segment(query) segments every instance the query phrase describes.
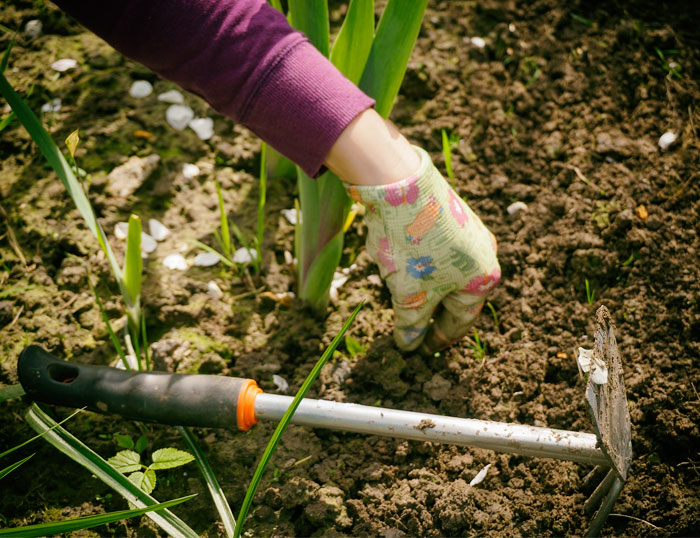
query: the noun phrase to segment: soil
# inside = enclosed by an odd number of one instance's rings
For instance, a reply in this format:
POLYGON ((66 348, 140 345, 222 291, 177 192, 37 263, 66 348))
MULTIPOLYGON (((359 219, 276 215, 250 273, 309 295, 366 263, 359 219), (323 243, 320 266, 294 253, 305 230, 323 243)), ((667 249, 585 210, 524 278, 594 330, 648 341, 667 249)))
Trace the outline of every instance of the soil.
MULTIPOLYGON (((132 212, 162 221, 173 233, 145 261, 144 303, 150 341, 160 369, 254 377, 267 392, 277 391, 272 374, 286 378, 292 395, 355 305, 367 301, 349 332, 365 349, 341 347, 313 387, 309 396, 439 414, 592 432, 574 349, 591 346, 596 307, 606 305, 615 321, 632 424, 633 461, 625 487, 602 531, 608 536, 700 535, 700 323, 698 271, 700 201, 698 7, 694 2, 579 2, 506 0, 431 2, 392 117, 411 141, 426 148, 442 168, 441 129, 459 139, 452 152, 457 189, 497 236, 503 278, 475 327, 486 352, 482 361, 468 337, 434 358, 400 353, 391 342, 391 301, 365 251, 362 218, 357 218, 348 234, 342 263, 350 277, 322 320, 313 318, 298 302, 279 301, 264 292, 251 293, 242 274, 218 266, 171 272, 160 263, 167 254, 182 251, 190 258, 196 253, 191 238, 212 244, 218 218, 214 177, 221 183, 229 213, 247 237, 254 237, 259 143, 247 130, 216 114, 192 94, 185 99, 198 115, 214 117, 215 136, 203 142, 190 129, 175 132, 164 120, 166 106, 155 97, 174 86, 124 58, 52 6, 26 0, 3 7, 0 23, 14 30, 34 18, 43 22, 43 35, 33 39, 19 33, 5 74, 16 88, 34 110, 58 96, 62 108, 41 117, 56 141, 79 127, 81 142, 76 154, 90 198, 119 257, 124 248, 111 231, 132 212), (133 156, 160 155, 156 170, 131 197, 109 196, 107 173, 133 156), (128 96, 129 85, 140 78, 153 82, 155 93, 140 100, 128 96), (78 59, 77 69, 58 75, 48 66, 62 56, 78 59), (182 163, 197 163, 203 173, 192 180, 182 176, 182 163), (679 136, 665 151, 657 143, 668 130, 679 136), (217 300, 206 294, 211 279, 224 291, 217 300), (517 200, 527 208, 511 215, 506 209, 517 200)), ((286 432, 255 497, 246 532, 251 536, 335 536, 582 535, 592 519, 584 510, 591 466, 438 444, 398 440, 293 426, 286 432), (489 463, 486 480, 472 487, 468 483, 489 463)), ((26 344, 40 344, 61 358, 92 364, 113 364, 115 354, 88 282, 86 261, 110 319, 118 328, 123 314, 108 266, 64 189, 16 120, 0 133, 1 230, 0 383, 16 384, 16 358, 26 344)), ((40 440, 3 459, 0 468, 34 451, 34 458, 1 481, 0 501, 2 528, 127 508, 124 501, 86 471, 40 440)), ((236 514, 274 424, 262 423, 244 434, 232 430, 194 429, 236 514)), ((294 290, 294 273, 284 254, 293 251, 293 228, 279 211, 294 206, 295 182, 281 177, 269 183, 262 275, 255 285, 277 294, 294 290)), ((173 428, 84 412, 66 424, 69 430, 106 458, 119 450, 112 434, 149 435, 148 452, 165 446, 185 447, 173 428)), ((195 492, 199 497, 173 510, 202 536, 224 533, 195 465, 163 472, 153 495, 163 500, 195 492)), ((30 402, 14 398, 0 404, 0 448, 6 449, 34 435, 22 417, 30 402)), ((87 534, 127 536, 163 535, 144 517, 97 528, 87 534)), ((331 9, 336 29, 344 6, 331 9)), ((0 45, 4 51, 12 36, 2 31, 0 45)), ((2 119, 10 108, 0 103, 2 119)))

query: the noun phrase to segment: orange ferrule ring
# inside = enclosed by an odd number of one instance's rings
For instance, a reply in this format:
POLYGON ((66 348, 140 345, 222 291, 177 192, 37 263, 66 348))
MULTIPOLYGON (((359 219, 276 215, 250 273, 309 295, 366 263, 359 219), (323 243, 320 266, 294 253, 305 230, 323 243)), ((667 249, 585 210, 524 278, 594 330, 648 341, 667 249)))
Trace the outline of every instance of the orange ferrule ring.
POLYGON ((263 393, 262 389, 258 387, 256 381, 252 379, 246 379, 239 393, 237 405, 237 425, 239 430, 246 431, 258 422, 255 416, 255 400, 258 394, 263 393))

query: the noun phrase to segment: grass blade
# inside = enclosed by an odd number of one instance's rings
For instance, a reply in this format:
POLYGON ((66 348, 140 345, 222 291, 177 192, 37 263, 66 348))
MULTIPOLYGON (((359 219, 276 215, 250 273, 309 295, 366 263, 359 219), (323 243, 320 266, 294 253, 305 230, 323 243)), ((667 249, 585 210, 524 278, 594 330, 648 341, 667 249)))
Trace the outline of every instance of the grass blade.
POLYGON ((289 0, 288 4, 290 20, 291 25, 305 34, 313 45, 327 58, 329 57, 330 48, 329 41, 329 22, 327 0, 289 0))
POLYGON ((129 219, 126 246, 126 251, 124 267, 124 285, 127 291, 130 304, 126 306, 131 309, 138 305, 140 296, 142 275, 141 236, 142 230, 141 221, 138 216, 131 214, 129 219))
POLYGON ((1 479, 30 459, 35 454, 32 454, 18 461, 3 469, 0 469, 0 479, 1 479))
POLYGON ((419 32, 427 0, 415 0, 411 2, 406 2, 402 0, 389 0, 380 19, 370 53, 359 85, 362 90, 376 100, 376 111, 386 119, 390 112, 399 89, 413 48, 419 32))
POLYGON ((297 408, 324 365, 331 356, 364 304, 362 301, 355 309, 311 371, 298 391, 292 403, 280 421, 263 454, 246 493, 235 529, 235 538, 239 537, 253 498, 263 474, 269 462, 272 455, 297 408))
POLYGON ((236 523, 229 504, 217 480, 215 475, 199 445, 196 439, 189 429, 189 428, 178 426, 177 429, 181 436, 185 441, 189 449, 194 455, 198 466, 204 477, 211 496, 220 516, 228 537, 233 536, 236 523))
POLYGON ((3 401, 19 398, 25 394, 24 390, 20 384, 12 384, 14 385, 5 386, 0 389, 0 403, 5 402, 3 401))
POLYGON ((332 49, 330 57, 331 62, 353 83, 358 84, 361 77, 370 52, 374 35, 374 23, 373 0, 351 0, 347 13, 332 49))
MULTIPOLYGON (((123 475, 110 466, 105 460, 60 426, 35 403, 27 412, 25 417, 30 426, 39 433, 43 434, 45 439, 56 448, 81 465, 138 508, 152 507, 158 503, 154 498, 140 490, 123 475)), ((192 529, 168 510, 157 511, 146 514, 167 533, 173 536, 182 536, 194 538, 198 536, 192 529)))
POLYGON ((235 267, 235 264, 231 260, 215 249, 197 240, 191 240, 194 244, 206 251, 217 255, 222 262, 229 267, 235 267))
MULTIPOLYGON (((9 454, 22 447, 27 445, 43 436, 47 432, 44 432, 33 437, 7 450, 0 454, 0 458, 1 458, 9 454)), ((55 428, 59 426, 72 418, 77 414, 84 410, 82 409, 78 409, 71 414, 60 422, 55 424, 51 429, 55 428)))
POLYGON ((217 194, 220 213, 221 238, 221 245, 224 256, 230 259, 232 255, 231 239, 230 235, 228 219, 227 217, 220 185, 215 179, 215 183, 217 194))
POLYGON ((260 170, 259 193, 257 220, 256 247, 257 255, 255 260, 256 270, 259 272, 263 239, 264 235, 264 211, 266 203, 267 177, 267 144, 263 142, 261 145, 260 170))
POLYGON ((196 495, 194 494, 188 496, 175 499, 143 508, 131 510, 125 510, 71 519, 63 521, 32 525, 17 528, 0 530, 0 536, 15 537, 36 537, 66 533, 68 533, 114 522, 144 514, 148 512, 162 510, 177 505, 192 498, 196 495))
POLYGON ((455 187, 455 180, 453 168, 452 163, 451 144, 449 138, 445 129, 442 129, 442 151, 445 162, 446 170, 449 178, 453 187, 455 187))
POLYGON ((100 246, 107 257, 114 275, 122 288, 121 270, 88 199, 65 158, 54 141, 43 127, 36 116, 13 89, 3 74, 0 72, 0 93, 7 101, 44 156, 58 176, 74 202, 90 230, 97 239, 100 246))
POLYGON ((130 367, 123 349, 116 334, 112 328, 111 324, 95 287, 91 283, 91 287, 100 311, 102 318, 106 325, 110 339, 121 360, 121 362, 128 370, 130 367))

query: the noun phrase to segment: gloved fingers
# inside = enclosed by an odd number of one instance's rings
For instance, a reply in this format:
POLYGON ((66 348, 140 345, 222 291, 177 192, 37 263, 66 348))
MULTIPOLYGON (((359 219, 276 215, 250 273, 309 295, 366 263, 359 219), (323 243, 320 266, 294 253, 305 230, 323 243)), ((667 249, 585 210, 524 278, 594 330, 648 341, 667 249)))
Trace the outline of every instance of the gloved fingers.
POLYGON ((417 349, 421 344, 426 335, 431 318, 437 304, 435 303, 425 303, 427 292, 423 291, 415 294, 404 296, 401 301, 394 300, 393 305, 395 314, 394 335, 394 339, 398 347, 405 351, 411 351, 417 349))
POLYGON ((442 309, 425 337, 422 348, 424 352, 434 353, 448 347, 466 335, 471 329, 484 304, 483 297, 456 292, 452 292, 442 300, 442 309))

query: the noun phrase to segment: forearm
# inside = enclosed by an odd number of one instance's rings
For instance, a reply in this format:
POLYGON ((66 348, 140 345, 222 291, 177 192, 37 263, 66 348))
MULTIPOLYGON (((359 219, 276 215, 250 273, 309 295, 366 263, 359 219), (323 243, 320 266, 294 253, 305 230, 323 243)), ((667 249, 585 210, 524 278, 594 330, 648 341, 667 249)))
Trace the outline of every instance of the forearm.
POLYGON ((290 27, 284 16, 262 0, 130 0, 118 1, 56 0, 57 4, 124 54, 148 67, 160 75, 201 96, 219 112, 245 125, 313 176, 317 173, 340 134, 359 114, 373 105, 373 101, 340 74, 301 34, 290 27))

